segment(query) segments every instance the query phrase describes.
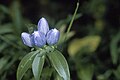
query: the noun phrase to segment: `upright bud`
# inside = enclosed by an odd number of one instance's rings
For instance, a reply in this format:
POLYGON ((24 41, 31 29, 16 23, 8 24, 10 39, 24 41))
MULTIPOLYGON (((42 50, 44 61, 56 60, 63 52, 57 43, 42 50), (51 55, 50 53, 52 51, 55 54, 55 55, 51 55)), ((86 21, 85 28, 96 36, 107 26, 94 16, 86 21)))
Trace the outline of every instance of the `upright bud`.
POLYGON ((59 39, 60 35, 60 32, 56 29, 51 29, 47 34, 47 42, 49 45, 53 45, 57 43, 59 39))
POLYGON ((49 30, 49 26, 47 20, 45 18, 41 18, 38 23, 38 32, 42 32, 43 33, 46 35, 46 34, 49 30))

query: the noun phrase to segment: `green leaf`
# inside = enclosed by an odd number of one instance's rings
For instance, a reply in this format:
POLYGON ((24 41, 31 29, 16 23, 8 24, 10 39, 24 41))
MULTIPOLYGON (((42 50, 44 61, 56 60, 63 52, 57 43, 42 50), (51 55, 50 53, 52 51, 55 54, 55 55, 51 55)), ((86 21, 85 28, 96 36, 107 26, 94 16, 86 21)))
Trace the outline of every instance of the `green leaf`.
POLYGON ((62 53, 57 50, 54 51, 54 52, 47 54, 49 59, 50 59, 51 62, 53 66, 60 76, 63 77, 64 80, 70 80, 70 77, 69 68, 66 60, 62 54, 62 53))
POLYGON ((18 0, 14 0, 16 1, 13 1, 12 5, 11 3, 10 14, 11 18, 13 22, 14 26, 13 25, 14 29, 18 32, 15 33, 17 33, 21 32, 22 24, 23 26, 23 21, 20 8, 20 2, 18 0))
POLYGON ((87 36, 81 39, 74 39, 69 45, 68 49, 69 55, 73 57, 74 56, 78 53, 81 52, 86 52, 90 53, 95 51, 99 45, 101 40, 101 37, 96 35, 97 36, 87 36))
POLYGON ((45 55, 41 56, 38 55, 40 54, 37 54, 34 59, 32 64, 32 68, 33 74, 35 78, 35 80, 40 80, 40 76, 42 71, 45 59, 45 55))
POLYGON ((80 69, 76 72, 78 72, 78 76, 80 79, 81 80, 92 80, 94 69, 94 68, 93 64, 91 64, 89 65, 83 66, 83 64, 80 68, 79 66, 80 69))
POLYGON ((5 13, 8 14, 9 14, 9 9, 5 6, 0 4, 0 11, 5 13))
POLYGON ((117 64, 119 52, 118 54, 118 44, 120 40, 120 30, 119 32, 112 40, 110 45, 111 55, 113 64, 117 64))
POLYGON ((7 65, 9 57, 3 57, 1 58, 0 59, 0 70, 1 72, 6 65, 7 65))
POLYGON ((12 33, 11 32, 13 31, 12 26, 14 26, 10 23, 7 24, 1 25, 0 24, 1 29, 0 30, 0 34, 12 33))
MULTIPOLYGON (((109 80, 111 76, 112 74, 113 76, 113 71, 115 70, 108 69, 110 70, 105 70, 107 71, 103 74, 98 74, 97 76, 97 80, 109 80)), ((118 78, 117 80, 119 80, 118 78)))
POLYGON ((31 23, 24 25, 27 26, 29 33, 32 34, 33 33, 35 28, 37 28, 37 25, 33 24, 29 24, 31 23))
POLYGON ((113 72, 115 76, 117 79, 118 80, 120 80, 120 66, 119 64, 116 70, 113 70, 113 72))
POLYGON ((0 53, 5 49, 7 48, 5 47, 9 46, 5 43, 1 43, 0 48, 0 53))
POLYGON ((60 75, 56 74, 56 76, 55 80, 63 80, 63 79, 60 75))
POLYGON ((35 52, 31 52, 24 57, 21 61, 18 67, 17 72, 17 80, 21 80, 26 71, 31 67, 33 60, 35 56, 38 52, 39 51, 33 51, 35 52))
POLYGON ((53 71, 56 69, 51 68, 48 66, 44 68, 43 68, 41 76, 41 79, 47 80, 51 80, 50 79, 53 74, 53 71))

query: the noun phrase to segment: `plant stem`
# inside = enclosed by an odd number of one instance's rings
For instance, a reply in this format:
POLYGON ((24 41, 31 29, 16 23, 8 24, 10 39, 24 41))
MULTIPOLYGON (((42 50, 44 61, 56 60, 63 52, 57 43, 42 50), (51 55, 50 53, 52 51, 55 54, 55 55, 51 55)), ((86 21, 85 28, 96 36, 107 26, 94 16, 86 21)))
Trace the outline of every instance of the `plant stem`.
POLYGON ((69 33, 73 23, 75 17, 78 10, 79 5, 79 1, 78 0, 76 8, 71 21, 67 30, 64 40, 64 43, 66 41, 68 33, 69 33))

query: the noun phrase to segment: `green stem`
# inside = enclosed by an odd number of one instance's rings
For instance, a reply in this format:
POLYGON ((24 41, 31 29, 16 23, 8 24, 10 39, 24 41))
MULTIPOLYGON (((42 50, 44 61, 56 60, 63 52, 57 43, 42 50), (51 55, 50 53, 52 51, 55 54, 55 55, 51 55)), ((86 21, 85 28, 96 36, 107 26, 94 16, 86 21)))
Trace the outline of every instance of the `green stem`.
POLYGON ((73 23, 75 17, 78 10, 79 5, 79 1, 78 0, 76 8, 71 21, 67 30, 64 41, 65 42, 67 38, 68 33, 69 33, 73 23))

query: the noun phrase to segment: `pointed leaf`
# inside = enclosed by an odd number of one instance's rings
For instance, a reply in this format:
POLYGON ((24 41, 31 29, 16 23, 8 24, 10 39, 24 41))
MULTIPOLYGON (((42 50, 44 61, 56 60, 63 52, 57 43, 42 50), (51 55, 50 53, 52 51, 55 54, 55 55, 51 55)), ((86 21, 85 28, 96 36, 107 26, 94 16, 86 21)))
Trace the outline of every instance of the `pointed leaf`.
POLYGON ((48 56, 53 66, 60 76, 63 77, 64 80, 70 80, 70 77, 69 68, 66 60, 62 54, 62 53, 57 50, 56 50, 53 52, 48 54, 48 56))
POLYGON ((18 67, 17 72, 17 80, 21 80, 26 71, 31 67, 33 60, 35 56, 38 52, 39 51, 33 51, 35 52, 31 52, 24 57, 21 61, 18 67))
POLYGON ((32 68, 33 74, 35 78, 35 80, 40 80, 40 76, 42 71, 45 59, 45 58, 44 54, 43 56, 39 56, 39 54, 37 54, 34 59, 32 64, 32 68))

